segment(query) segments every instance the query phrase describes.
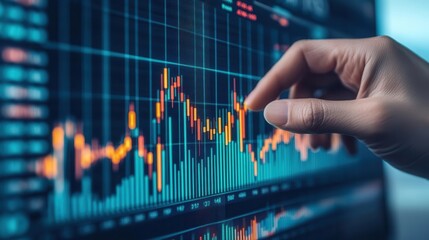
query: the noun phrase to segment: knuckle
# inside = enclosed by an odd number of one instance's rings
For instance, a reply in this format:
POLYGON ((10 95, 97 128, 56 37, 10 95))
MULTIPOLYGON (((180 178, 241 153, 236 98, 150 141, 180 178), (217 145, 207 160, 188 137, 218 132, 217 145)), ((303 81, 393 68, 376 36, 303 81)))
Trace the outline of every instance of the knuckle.
POLYGON ((291 47, 290 50, 295 51, 302 51, 308 43, 311 40, 299 40, 295 42, 294 42, 291 47))
POLYGON ((323 105, 322 101, 313 99, 309 99, 308 107, 304 108, 303 107, 302 115, 302 119, 303 127, 307 130, 311 132, 319 132, 320 128, 323 124, 325 117, 325 108, 323 105))
POLYGON ((380 36, 376 37, 380 42, 386 45, 390 45, 394 43, 395 42, 392 37, 385 35, 380 36))
POLYGON ((301 46, 305 44, 307 40, 299 40, 295 42, 294 42, 292 46, 293 47, 297 48, 301 47, 303 47, 301 46))
POLYGON ((387 36, 379 36, 374 38, 374 43, 375 41, 374 47, 375 45, 375 51, 379 54, 383 55, 392 51, 396 46, 396 42, 391 37, 387 36))

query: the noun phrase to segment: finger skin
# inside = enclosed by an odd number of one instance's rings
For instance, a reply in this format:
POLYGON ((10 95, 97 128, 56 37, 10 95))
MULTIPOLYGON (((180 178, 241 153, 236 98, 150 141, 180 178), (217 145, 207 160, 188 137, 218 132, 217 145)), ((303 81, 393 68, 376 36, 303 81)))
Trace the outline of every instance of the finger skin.
POLYGON ((310 74, 328 74, 332 72, 336 73, 340 79, 349 79, 343 83, 348 88, 357 91, 359 87, 361 75, 357 74, 355 68, 363 68, 365 62, 367 57, 365 51, 360 50, 359 40, 306 40, 300 41, 292 46, 284 55, 260 81, 253 91, 249 95, 246 100, 247 107, 252 110, 261 110, 270 102, 277 98, 282 91, 299 82, 310 74))
MULTIPOLYGON (((395 167, 406 172, 429 179, 429 101, 429 63, 387 36, 366 39, 348 40, 322 40, 300 41, 289 49, 282 58, 264 77, 250 94, 245 102, 249 110, 260 110, 265 108, 264 113, 266 120, 276 127, 293 132, 305 134, 331 134, 332 148, 337 150, 341 134, 345 147, 351 152, 357 151, 353 140, 351 135, 363 143, 375 154, 395 167), (275 101, 281 92, 293 86, 290 94, 293 99, 275 101), (339 84, 342 90, 349 89, 349 93, 342 91, 332 91, 335 84, 339 84), (326 98, 331 100, 322 100, 317 98, 326 98), (332 73, 334 78, 328 78, 332 73), (347 94, 342 97, 341 92, 347 94)), ((321 145, 325 141, 320 141, 324 135, 316 135, 310 138, 314 147, 321 145)))
POLYGON ((371 102, 365 99, 342 101, 335 101, 310 98, 311 99, 290 99, 273 101, 265 108, 264 115, 267 121, 271 124, 279 128, 293 132, 300 133, 316 134, 325 133, 337 133, 362 137, 366 136, 371 130, 366 124, 371 121, 371 116, 366 111, 371 108, 371 102))

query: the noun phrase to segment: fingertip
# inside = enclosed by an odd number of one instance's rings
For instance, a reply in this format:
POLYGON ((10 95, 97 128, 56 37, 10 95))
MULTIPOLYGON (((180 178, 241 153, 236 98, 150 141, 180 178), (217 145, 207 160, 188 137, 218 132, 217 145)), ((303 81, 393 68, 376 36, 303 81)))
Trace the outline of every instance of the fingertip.
POLYGON ((245 99, 245 103, 247 106, 249 110, 256 111, 261 111, 265 108, 268 103, 274 100, 278 97, 282 90, 276 87, 276 83, 269 77, 269 73, 262 78, 262 79, 258 81, 258 83, 245 99))
POLYGON ((264 116, 267 122, 268 122, 273 125, 278 126, 282 126, 286 124, 288 119, 288 113, 287 108, 288 110, 287 104, 283 101, 273 101, 266 106, 264 110, 264 116))
POLYGON ((244 105, 246 109, 253 111, 259 111, 263 110, 263 107, 259 106, 258 105, 257 101, 255 99, 253 92, 251 92, 248 97, 247 96, 244 102, 244 105))
POLYGON ((253 111, 255 111, 255 108, 253 107, 252 96, 251 98, 251 94, 250 92, 249 96, 247 96, 243 103, 246 110, 247 109, 253 111))

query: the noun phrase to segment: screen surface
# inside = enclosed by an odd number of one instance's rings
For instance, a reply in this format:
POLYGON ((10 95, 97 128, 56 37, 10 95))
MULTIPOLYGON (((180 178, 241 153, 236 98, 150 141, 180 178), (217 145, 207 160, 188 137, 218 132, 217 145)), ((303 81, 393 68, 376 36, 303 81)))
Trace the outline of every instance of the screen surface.
POLYGON ((342 145, 340 136, 333 135, 330 150, 311 150, 308 136, 277 130, 265 122, 262 113, 248 111, 243 104, 244 99, 264 74, 296 40, 303 39, 362 37, 375 35, 374 1, 282 0, 271 1, 131 0, 1 0, 0 5, 0 194, 0 238, 22 237, 56 239, 284 239, 382 239, 386 231, 382 163, 359 144, 355 154, 350 154, 342 145))

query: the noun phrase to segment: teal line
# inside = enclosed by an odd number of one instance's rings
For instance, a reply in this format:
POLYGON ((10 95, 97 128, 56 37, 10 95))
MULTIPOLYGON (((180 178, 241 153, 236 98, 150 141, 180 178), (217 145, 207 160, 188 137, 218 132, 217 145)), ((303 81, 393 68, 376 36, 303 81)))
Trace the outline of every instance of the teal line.
POLYGON ((211 195, 211 181, 208 181, 212 179, 213 179, 210 174, 211 172, 211 156, 207 156, 206 165, 206 186, 207 188, 206 193, 207 195, 211 195))
MULTIPOLYGON (((110 13, 113 15, 119 16, 125 18, 129 18, 134 20, 143 21, 147 23, 149 24, 147 25, 158 25, 163 27, 167 27, 173 29, 179 30, 188 33, 193 34, 194 32, 185 28, 180 28, 177 26, 166 24, 163 22, 158 21, 154 20, 151 18, 146 18, 138 16, 134 16, 129 14, 124 14, 121 12, 117 11, 113 9, 108 9, 98 8, 98 10, 100 10, 104 12, 110 13)), ((262 50, 252 49, 253 48, 247 49, 246 48, 248 47, 233 43, 228 43, 232 46, 239 48, 241 48, 252 51, 252 52, 270 56, 270 54, 262 50)), ((221 39, 217 39, 206 34, 205 38, 207 39, 216 41, 220 43, 227 43, 227 42, 221 39)), ((201 34, 196 33, 196 35, 201 36, 201 34)), ((151 12, 150 8, 149 10, 149 14, 151 12)))
MULTIPOLYGON (((215 7, 214 9, 214 39, 215 39, 214 43, 214 47, 215 53, 217 53, 217 40, 216 42, 217 36, 217 12, 215 7)), ((218 75, 219 74, 215 73, 215 102, 216 104, 215 109, 215 113, 218 114, 218 104, 217 106, 218 100, 218 75)), ((215 69, 219 68, 218 67, 218 65, 217 60, 218 62, 217 54, 213 54, 215 59, 214 61, 215 69)))
MULTIPOLYGON (((127 116, 129 104, 129 99, 130 93, 129 88, 130 88, 129 84, 130 68, 129 59, 125 57, 125 71, 124 75, 125 81, 125 91, 124 112, 125 110, 124 116, 127 116)), ((124 52, 128 54, 130 52, 129 49, 129 21, 128 19, 124 19, 124 39, 125 43, 124 44, 124 52)), ((128 13, 129 9, 129 0, 125 0, 125 4, 124 8, 125 8, 124 12, 128 13)), ((125 124, 126 127, 127 125, 127 118, 124 118, 125 124)))
POLYGON ((149 187, 149 179, 147 174, 145 177, 144 175, 144 203, 145 205, 149 205, 149 198, 150 194, 149 187))
MULTIPOLYGON (((83 90, 80 95, 87 95, 83 92, 92 92, 92 80, 91 82, 92 64, 91 57, 88 55, 84 55, 82 63, 82 82, 83 90)), ((92 18, 91 11, 89 6, 85 5, 82 9, 82 22, 84 22, 83 27, 82 41, 85 46, 91 46, 92 37, 90 27, 92 23, 91 22, 92 18)), ((91 124, 92 120, 92 98, 89 94, 87 98, 83 97, 85 100, 82 107, 83 112, 85 129, 84 130, 84 134, 89 138, 87 139, 92 139, 92 128, 91 124)))
MULTIPOLYGON (((137 116, 139 113, 139 102, 137 101, 139 93, 139 81, 139 67, 138 62, 136 59, 135 66, 135 84, 134 88, 135 96, 135 102, 137 116)), ((138 25, 138 21, 135 21, 134 26, 134 30, 135 34, 134 35, 135 55, 139 55, 139 42, 138 35, 139 37, 138 25)), ((138 0, 135 1, 134 12, 137 17, 138 13, 139 6, 138 4, 138 0)), ((137 125, 139 121, 139 118, 137 118, 137 125)))
MULTIPOLYGON (((187 141, 185 137, 187 129, 186 126, 186 101, 183 101, 183 104, 180 103, 180 96, 179 91, 176 92, 177 88, 175 91, 175 93, 177 96, 175 102, 177 102, 178 110, 179 114, 177 118, 177 126, 179 126, 178 130, 179 139, 185 139, 182 141, 187 141), (183 118, 179 116, 182 114, 183 118), (180 127, 181 126, 183 126, 183 129, 180 127), (183 134, 182 133, 183 130, 183 134)), ((186 148, 188 147, 183 147, 183 149, 179 147, 178 149, 179 155, 180 156, 182 156, 182 150, 183 152, 183 158, 185 162, 186 160, 186 148)), ((170 141, 173 142, 173 140, 170 141)))
POLYGON ((139 162, 140 158, 139 158, 137 150, 134 150, 132 156, 134 161, 133 178, 133 197, 132 195, 133 201, 133 207, 139 206, 139 199, 140 195, 139 193, 140 189, 141 189, 139 185, 140 181, 140 172, 141 170, 139 162))
POLYGON ((186 171, 185 169, 184 162, 182 161, 180 161, 181 168, 180 172, 181 172, 180 176, 181 188, 180 187, 181 193, 181 199, 184 200, 185 200, 185 196, 184 191, 185 193, 184 189, 186 184, 184 180, 184 176, 186 171))
MULTIPOLYGON (((205 58, 206 60, 205 53, 205 38, 204 40, 205 32, 205 12, 204 3, 201 4, 202 12, 202 52, 202 56, 203 74, 203 90, 202 88, 203 94, 203 99, 206 99, 206 76, 204 68, 205 68, 205 58)), ((205 103, 203 106, 203 115, 206 116, 206 114, 205 103)), ((204 141, 205 143, 205 139, 204 137, 204 141)), ((214 54, 217 55, 217 53, 214 54)))
MULTIPOLYGON (((166 61, 158 59, 130 54, 123 53, 106 50, 80 46, 73 45, 65 43, 53 42, 47 42, 44 46, 48 49, 67 51, 80 53, 104 56, 114 58, 126 58, 134 60, 144 61, 152 63, 157 63, 178 66, 207 71, 223 74, 230 75, 253 80, 260 80, 261 76, 256 76, 234 72, 205 67, 194 65, 174 62, 170 61, 166 61)), ((228 60, 229 63, 229 57, 228 60)))
POLYGON ((187 194, 189 187, 188 174, 189 169, 187 163, 186 159, 185 157, 182 161, 184 166, 183 173, 182 181, 184 186, 182 191, 183 197, 184 195, 184 200, 188 199, 188 194, 187 194))
POLYGON ((214 189, 216 182, 216 178, 214 174, 213 175, 214 170, 213 172, 214 167, 213 163, 214 159, 213 152, 213 148, 210 148, 210 166, 209 164, 210 170, 210 179, 213 180, 214 180, 212 184, 210 184, 210 194, 212 194, 216 191, 214 189))
MULTIPOLYGON (((229 75, 230 69, 230 36, 230 23, 229 16, 230 16, 228 13, 227 18, 227 25, 226 23, 227 31, 227 59, 228 79, 230 79, 230 73, 229 75)), ((231 93, 231 87, 229 83, 228 86, 228 94, 231 93)), ((233 109, 236 106, 232 106, 233 109)), ((239 75, 238 77, 240 77, 239 75)))
POLYGON ((129 190, 128 191, 128 198, 129 198, 128 202, 128 206, 129 208, 133 208, 134 206, 135 193, 134 189, 135 190, 134 186, 135 178, 134 176, 131 176, 128 182, 128 186, 129 190))
POLYGON ((167 8, 166 4, 167 6, 166 0, 164 0, 164 56, 165 64, 167 61, 167 56, 168 58, 167 53, 168 49, 167 38, 167 8))
MULTIPOLYGON (((201 3, 202 19, 202 24, 201 26, 202 30, 202 34, 203 36, 201 40, 202 40, 202 63, 204 69, 206 67, 205 66, 205 58, 206 60, 205 51, 205 37, 204 39, 205 33, 205 7, 204 2, 201 3)), ((206 99, 206 74, 205 70, 203 69, 202 76, 203 74, 203 89, 202 87, 203 95, 203 99, 206 99)), ((204 154, 206 151, 206 139, 207 138, 203 137, 203 148, 204 154)), ((204 101, 203 108, 203 116, 207 116, 206 113, 206 105, 204 101)), ((202 120, 205 121, 205 119, 202 120)), ((215 55, 217 54, 216 52, 215 55)))
POLYGON ((222 143, 223 134, 221 134, 217 136, 219 136, 219 140, 217 141, 216 142, 216 149, 217 153, 216 155, 218 160, 217 164, 219 165, 218 176, 217 178, 219 182, 217 188, 217 194, 220 192, 222 192, 223 182, 223 175, 222 177, 223 169, 223 157, 220 152, 220 147, 222 143))
MULTIPOLYGON (((177 173, 177 178, 176 180, 178 184, 178 186, 176 190, 178 193, 178 199, 179 201, 183 201, 181 193, 182 184, 181 181, 181 170, 178 170, 177 173)), ((179 169, 183 167, 180 166, 182 166, 181 161, 180 164, 178 166, 179 169)))
POLYGON ((202 173, 202 194, 203 196, 207 196, 207 159, 202 159, 201 169, 202 173))
MULTIPOLYGON (((170 172, 171 170, 171 164, 173 161, 173 149, 171 144, 173 140, 172 135, 173 128, 172 125, 172 121, 171 117, 168 117, 168 123, 169 127, 168 132, 168 141, 170 144, 168 153, 169 155, 168 161, 169 163, 170 168, 169 166, 170 172)), ((170 187, 172 187, 171 185, 171 171, 170 173, 170 187)), ((166 164, 166 161, 164 161, 164 164, 166 164)), ((165 184, 165 182, 162 183, 165 184)))
POLYGON ((191 185, 191 177, 190 177, 192 173, 191 171, 191 167, 190 162, 188 158, 185 158, 186 166, 185 164, 186 168, 186 170, 187 176, 186 174, 187 189, 186 196, 187 196, 186 200, 189 199, 190 199, 191 185))
POLYGON ((201 177, 201 166, 200 168, 201 164, 199 162, 197 165, 197 182, 198 186, 197 197, 201 197, 201 184, 202 186, 201 177))
MULTIPOLYGON (((195 66, 197 65, 196 56, 196 31, 197 33, 196 26, 196 15, 195 11, 196 7, 196 2, 197 1, 193 0, 193 10, 194 8, 193 15, 193 56, 193 62, 195 66)), ((193 86, 197 86, 197 75, 196 68, 193 69, 194 76, 193 80, 194 84, 193 86)), ((197 89, 198 88, 194 87, 194 101, 197 101, 197 89)), ((199 147, 199 145, 194 145, 195 160, 197 160, 197 147, 199 147)), ((199 189, 200 183, 199 176, 197 180, 198 184, 198 189, 197 194, 198 198, 200 196, 199 189)), ((194 138, 196 141, 196 135, 195 133, 194 138)), ((197 174, 199 171, 199 167, 197 170, 197 174)), ((199 148, 198 151, 199 153, 199 148)))
POLYGON ((193 158, 192 158, 190 154, 190 150, 188 150, 189 156, 188 160, 189 170, 190 168, 189 174, 190 174, 188 178, 189 178, 189 200, 195 198, 195 185, 196 187, 195 180, 196 176, 195 169, 195 162, 193 158))
MULTIPOLYGON (((64 24, 58 25, 58 39, 64 42, 70 42, 70 11, 68 10, 70 6, 70 1, 66 0, 60 2, 62 3, 58 5, 59 9, 58 10, 60 16, 59 20, 64 24)), ((58 52, 59 57, 58 74, 58 79, 60 79, 58 86, 60 91, 66 90, 70 89, 70 56, 69 52, 58 52)), ((66 97, 60 97, 61 104, 58 104, 60 116, 68 116, 70 109, 70 100, 66 97)))
MULTIPOLYGON (((247 41, 248 47, 251 47, 252 45, 252 32, 251 30, 252 26, 248 21, 247 24, 247 41)), ((253 63, 252 53, 249 51, 247 51, 248 55, 247 60, 247 70, 248 74, 252 74, 252 61, 253 63)), ((240 72, 242 72, 241 70, 240 72)))
MULTIPOLYGON (((180 0, 177 0, 177 41, 178 59, 178 63, 180 64, 181 53, 180 48, 181 50, 180 43, 180 0)), ((181 70, 179 65, 178 69, 178 75, 181 75, 181 70)))
MULTIPOLYGON (((144 171, 145 173, 144 166, 144 161, 143 157, 139 157, 138 159, 140 167, 139 176, 139 195, 137 196, 139 200, 140 207, 144 205, 144 171)), ((138 153, 135 154, 138 155, 138 153)))
MULTIPOLYGON (((103 124, 104 128, 103 133, 103 141, 106 142, 108 141, 110 134, 110 121, 109 123, 110 115, 110 110, 109 103, 108 99, 103 99, 103 120, 105 124, 103 124)), ((103 55, 103 73, 102 90, 104 94, 108 94, 110 91, 110 77, 109 70, 110 66, 109 62, 108 55, 103 55)), ((110 37, 109 24, 109 15, 104 13, 102 17, 103 23, 103 49, 109 49, 109 41, 110 37)), ((104 0, 103 3, 107 8, 109 5, 109 0, 104 0)), ((107 51, 109 50, 104 50, 107 51)))
MULTIPOLYGON (((126 96, 114 94, 104 94, 88 92, 62 92, 58 94, 60 94, 64 97, 68 97, 81 98, 82 96, 85 98, 100 99, 121 100, 125 100, 126 96)), ((151 102, 158 101, 158 98, 146 97, 142 97, 140 96, 135 99, 138 101, 149 101, 151 102)), ((217 105, 219 106, 230 107, 231 105, 232 104, 222 103, 217 103, 205 102, 206 105, 213 106, 217 105)), ((203 105, 205 103, 197 101, 193 101, 193 104, 199 105, 203 105)), ((149 118, 153 120, 153 117, 149 118)))
MULTIPOLYGON (((111 120, 110 111, 110 103, 109 99, 103 99, 102 104, 103 126, 103 132, 102 137, 103 143, 107 143, 110 138, 110 118, 111 120)), ((110 68, 110 62, 108 56, 103 56, 103 62, 102 60, 103 66, 102 73, 103 77, 102 86, 102 90, 103 94, 109 94, 110 90, 110 76, 109 72, 110 68)), ((109 14, 103 14, 102 19, 103 23, 102 30, 103 40, 102 44, 104 49, 109 49, 110 45, 110 32, 109 27, 110 23, 109 14)), ((103 182, 104 180, 103 189, 103 193, 106 197, 109 193, 110 179, 110 167, 107 161, 103 162, 103 182)), ((103 0, 103 6, 108 8, 110 4, 109 3, 110 0, 103 0)))
MULTIPOLYGON (((182 121, 183 125, 183 140, 184 144, 183 149, 183 158, 186 163, 190 163, 189 162, 189 161, 187 153, 188 148, 187 145, 187 130, 186 126, 187 122, 187 115, 186 117, 187 107, 185 100, 183 103, 183 108, 182 113, 183 117, 182 121)), ((190 190, 189 189, 191 185, 191 183, 190 181, 187 185, 189 187, 186 189, 190 190)), ((187 197, 191 197, 189 195, 189 190, 187 194, 187 197)), ((189 170, 191 169, 188 169, 187 173, 189 176, 189 170)), ((186 164, 186 168, 190 167, 186 164)), ((186 179, 189 180, 189 178, 186 179)), ((179 129, 181 129, 180 127, 179 129)), ((179 105, 180 107, 180 104, 179 105)), ((189 156, 190 158, 190 155, 189 156)), ((172 159, 171 160, 172 162, 172 159)))
MULTIPOLYGON (((149 24, 148 31, 148 38, 149 42, 148 46, 149 58, 152 59, 152 26, 153 25, 149 24)), ((149 19, 153 18, 152 17, 152 0, 148 0, 148 5, 149 19)), ((149 98, 152 99, 152 87, 153 89, 152 83, 154 81, 149 81, 149 98)), ((153 104, 149 104, 149 109, 150 119, 153 119, 153 104)), ((152 79, 152 62, 149 62, 149 79, 152 79)), ((152 128, 150 128, 149 131, 149 140, 152 140, 153 136, 155 135, 152 128)))
MULTIPOLYGON (((240 45, 244 45, 242 43, 242 21, 240 17, 238 20, 239 27, 238 28, 238 36, 239 40, 238 41, 240 45)), ((240 47, 239 52, 239 65, 238 63, 239 67, 239 72, 243 72, 243 68, 242 63, 243 63, 242 58, 242 50, 240 47)), ((238 79, 238 82, 242 81, 240 80, 242 79, 238 79)), ((242 85, 241 83, 240 86, 242 85)))
POLYGON ((178 200, 177 193, 178 193, 177 188, 178 190, 177 174, 177 164, 174 164, 174 171, 173 173, 174 177, 173 175, 174 180, 173 178, 174 188, 174 196, 173 200, 176 201, 178 200))
POLYGON ((165 159, 166 159, 166 155, 165 150, 162 150, 162 152, 161 157, 162 155, 161 162, 161 171, 162 175, 161 177, 162 183, 162 187, 161 196, 162 202, 165 202, 166 200, 166 193, 168 192, 166 188, 166 173, 167 171, 165 159))
POLYGON ((157 182, 157 172, 155 171, 153 171, 152 178, 152 183, 153 187, 152 190, 153 194, 152 195, 154 198, 153 203, 156 204, 158 203, 158 199, 157 182))

